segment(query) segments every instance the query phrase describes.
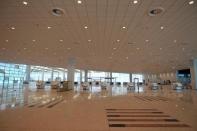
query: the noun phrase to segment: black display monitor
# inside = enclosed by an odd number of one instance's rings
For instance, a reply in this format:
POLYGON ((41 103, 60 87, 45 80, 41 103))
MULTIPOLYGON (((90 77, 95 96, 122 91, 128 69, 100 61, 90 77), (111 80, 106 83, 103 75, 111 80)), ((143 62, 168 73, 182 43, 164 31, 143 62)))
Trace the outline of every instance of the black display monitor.
POLYGON ((178 70, 178 74, 190 74, 190 69, 184 69, 182 70, 178 70))

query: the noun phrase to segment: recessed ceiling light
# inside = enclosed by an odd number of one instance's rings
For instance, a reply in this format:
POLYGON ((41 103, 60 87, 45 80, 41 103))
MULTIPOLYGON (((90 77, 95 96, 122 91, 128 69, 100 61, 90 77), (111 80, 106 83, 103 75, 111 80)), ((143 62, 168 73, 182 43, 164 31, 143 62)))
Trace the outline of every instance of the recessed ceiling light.
POLYGON ((29 3, 27 1, 23 1, 23 4, 26 5, 29 3))
POLYGON ((61 42, 63 42, 63 40, 58 40, 61 42))
POLYGON ((46 28, 51 29, 51 27, 49 26, 46 28))
POLYGON ((160 29, 163 30, 164 28, 164 26, 161 26, 160 29))
POLYGON ((11 29, 14 30, 15 30, 15 27, 12 26, 11 29))
POLYGON ((90 38, 88 41, 89 42, 91 42, 90 38))
POLYGON ((135 0, 133 2, 133 4, 137 4, 138 2, 139 1, 135 0))
POLYGON ((149 42, 148 38, 147 40, 144 41, 149 42))
POLYGON ((128 57, 125 58, 128 59, 128 57))
POLYGON ((141 48, 136 48, 138 50, 141 48))
POLYGON ((81 0, 77 0, 78 5, 79 4, 82 4, 82 1, 81 0))
POLYGON ((52 9, 52 14, 55 16, 62 16, 64 14, 64 10, 60 8, 56 8, 52 9))
POLYGON ((119 38, 117 41, 118 42, 120 42, 119 38))
POLYGON ((189 3, 190 5, 194 4, 194 1, 190 1, 189 3))
POLYGON ((5 40, 7 42, 10 40, 5 40))
POLYGON ((88 26, 84 26, 85 29, 88 29, 88 26))
POLYGON ((37 40, 32 40, 34 42, 37 40))
POLYGON ((113 49, 114 50, 116 50, 115 46, 113 49))
POLYGON ((123 25, 122 29, 126 29, 125 25, 124 27, 123 25))

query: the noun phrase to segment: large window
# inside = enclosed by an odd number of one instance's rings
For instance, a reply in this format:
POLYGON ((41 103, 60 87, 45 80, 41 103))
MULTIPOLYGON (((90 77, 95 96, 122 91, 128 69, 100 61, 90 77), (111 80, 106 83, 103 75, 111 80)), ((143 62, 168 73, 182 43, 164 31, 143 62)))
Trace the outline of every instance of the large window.
POLYGON ((22 83, 25 77, 26 69, 26 65, 19 64, 5 63, 0 63, 0 83, 2 86, 3 82, 7 84, 9 86, 10 84, 17 83, 22 83))
POLYGON ((135 78, 139 79, 139 82, 143 82, 144 77, 143 76, 142 74, 132 74, 132 81, 133 83, 135 78))
POLYGON ((130 82, 130 77, 128 73, 112 73, 112 77, 116 78, 116 82, 130 82))
POLYGON ((88 78, 91 80, 96 81, 105 80, 106 77, 110 77, 110 73, 108 72, 94 71, 88 71, 88 78))
POLYGON ((67 74, 66 69, 62 68, 54 68, 50 67, 38 66, 31 66, 31 72, 30 76, 31 80, 35 81, 40 80, 46 81, 59 80, 66 80, 66 76, 67 74))

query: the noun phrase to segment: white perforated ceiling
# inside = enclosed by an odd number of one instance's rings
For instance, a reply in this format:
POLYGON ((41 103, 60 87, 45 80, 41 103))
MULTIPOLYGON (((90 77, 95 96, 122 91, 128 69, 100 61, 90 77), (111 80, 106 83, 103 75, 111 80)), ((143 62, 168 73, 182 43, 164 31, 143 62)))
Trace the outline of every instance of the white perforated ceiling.
POLYGON ((191 60, 197 56, 197 25, 197 2, 191 5, 189 4, 190 0, 138 0, 138 4, 133 4, 132 0, 82 0, 81 5, 75 0, 25 0, 28 4, 24 5, 22 0, 1 0, 0 7, 0 60, 8 62, 31 64, 38 65, 55 66, 67 68, 67 58, 74 57, 76 60, 76 68, 126 72, 165 72, 183 68, 187 68, 191 64, 191 60), (148 15, 149 10, 158 7, 162 7, 165 11, 157 16, 152 17, 148 15), (52 15, 52 8, 60 8, 64 10, 64 15, 59 17, 52 15))

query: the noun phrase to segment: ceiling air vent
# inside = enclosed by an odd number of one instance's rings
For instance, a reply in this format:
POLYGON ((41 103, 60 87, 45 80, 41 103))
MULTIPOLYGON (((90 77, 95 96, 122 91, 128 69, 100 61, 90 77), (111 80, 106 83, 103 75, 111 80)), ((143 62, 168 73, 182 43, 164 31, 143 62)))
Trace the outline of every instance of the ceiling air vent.
POLYGON ((164 9, 161 7, 158 7, 150 9, 148 13, 149 13, 149 16, 156 16, 164 12, 164 9))
POLYGON ((64 14, 64 10, 60 8, 56 8, 52 9, 52 14, 56 16, 62 16, 64 14))
POLYGON ((128 42, 128 45, 134 45, 136 43, 132 42, 128 42))

